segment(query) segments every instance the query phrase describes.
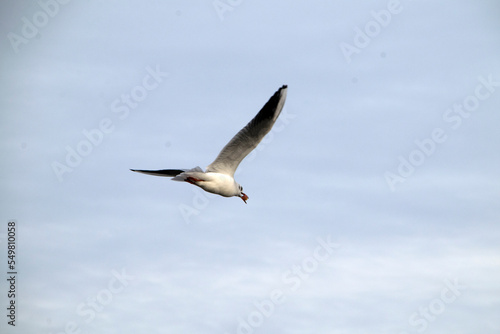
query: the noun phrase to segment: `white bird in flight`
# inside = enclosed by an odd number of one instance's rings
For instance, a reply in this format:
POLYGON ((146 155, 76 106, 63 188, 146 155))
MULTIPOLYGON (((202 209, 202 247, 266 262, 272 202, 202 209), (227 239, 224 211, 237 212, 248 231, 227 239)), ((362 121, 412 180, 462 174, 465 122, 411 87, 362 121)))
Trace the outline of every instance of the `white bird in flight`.
POLYGON ((248 196, 243 192, 243 188, 234 179, 234 174, 241 161, 259 144, 266 134, 270 131, 281 112, 285 102, 287 91, 287 85, 283 85, 269 100, 254 118, 229 141, 216 158, 204 171, 199 167, 188 169, 140 170, 131 169, 131 171, 147 174, 166 177, 173 177, 172 180, 179 181, 184 181, 197 186, 208 192, 227 197, 238 196, 246 203, 248 196))

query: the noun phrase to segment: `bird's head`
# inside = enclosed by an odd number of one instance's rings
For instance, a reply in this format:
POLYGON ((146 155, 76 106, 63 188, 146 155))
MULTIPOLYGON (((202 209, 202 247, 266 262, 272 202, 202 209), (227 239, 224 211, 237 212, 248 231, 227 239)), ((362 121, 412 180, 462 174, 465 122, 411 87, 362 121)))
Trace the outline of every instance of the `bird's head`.
POLYGON ((245 203, 246 205, 246 201, 250 198, 244 193, 243 192, 243 188, 242 186, 238 184, 239 192, 239 194, 237 196, 241 198, 245 203))

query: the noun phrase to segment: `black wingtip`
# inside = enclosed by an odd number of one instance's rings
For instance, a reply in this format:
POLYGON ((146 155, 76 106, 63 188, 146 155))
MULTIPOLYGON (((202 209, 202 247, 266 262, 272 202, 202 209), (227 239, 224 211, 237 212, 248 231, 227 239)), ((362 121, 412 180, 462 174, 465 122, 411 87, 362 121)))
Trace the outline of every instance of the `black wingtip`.
POLYGON ((138 170, 130 169, 131 171, 145 174, 158 176, 169 177, 174 177, 181 173, 185 171, 185 170, 177 169, 173 169, 153 170, 138 170))

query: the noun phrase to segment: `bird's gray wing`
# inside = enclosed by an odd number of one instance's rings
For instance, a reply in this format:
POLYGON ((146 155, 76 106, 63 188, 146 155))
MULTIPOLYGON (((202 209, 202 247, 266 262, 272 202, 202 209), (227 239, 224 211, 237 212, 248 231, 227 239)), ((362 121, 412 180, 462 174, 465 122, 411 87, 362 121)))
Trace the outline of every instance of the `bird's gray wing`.
POLYGON ((131 171, 147 174, 151 175, 167 177, 174 177, 181 173, 185 171, 186 170, 178 169, 173 169, 153 170, 137 170, 131 169, 131 171))
POLYGON ((254 118, 229 141, 216 158, 207 168, 206 172, 215 172, 227 174, 233 176, 235 171, 240 163, 260 142, 271 129, 282 110, 285 102, 287 91, 287 85, 283 85, 269 100, 254 118))

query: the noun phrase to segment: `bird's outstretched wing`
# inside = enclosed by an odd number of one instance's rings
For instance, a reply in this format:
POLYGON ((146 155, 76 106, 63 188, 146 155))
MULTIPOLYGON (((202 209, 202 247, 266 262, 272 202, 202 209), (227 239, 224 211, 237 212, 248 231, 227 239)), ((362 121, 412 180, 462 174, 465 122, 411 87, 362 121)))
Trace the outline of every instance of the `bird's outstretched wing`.
POLYGON ((254 118, 229 141, 216 158, 207 168, 206 172, 215 172, 222 173, 233 176, 235 171, 240 163, 260 142, 271 129, 282 110, 285 102, 287 91, 287 85, 283 85, 269 100, 254 118))
POLYGON ((153 170, 139 170, 131 169, 131 171, 147 174, 151 175, 167 177, 174 177, 183 172, 187 170, 177 169, 173 169, 153 170))

